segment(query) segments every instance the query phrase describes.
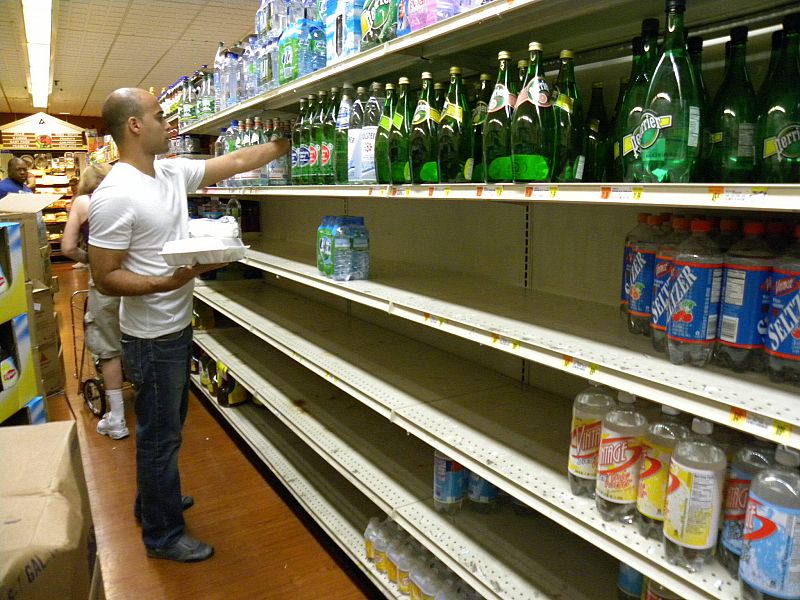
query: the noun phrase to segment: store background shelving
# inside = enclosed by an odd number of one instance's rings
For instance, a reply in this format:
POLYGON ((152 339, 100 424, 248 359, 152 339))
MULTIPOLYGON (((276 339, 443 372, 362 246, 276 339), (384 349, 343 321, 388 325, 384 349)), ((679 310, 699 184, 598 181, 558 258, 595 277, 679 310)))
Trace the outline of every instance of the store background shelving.
MULTIPOLYGON (((260 425, 259 408, 245 407, 220 409, 251 445, 282 434, 323 460, 350 484, 347 495, 363 496, 390 515, 488 597, 515 597, 510 587, 493 588, 488 572, 510 577, 547 562, 547 543, 510 565, 495 549, 482 557, 486 564, 475 570, 460 556, 476 542, 460 516, 448 523, 425 504, 432 490, 419 476, 387 484, 369 450, 371 435, 359 419, 377 423, 387 449, 398 432, 412 436, 398 445, 431 468, 433 447, 448 453, 550 520, 565 552, 589 541, 606 566, 601 577, 613 577, 614 559, 622 560, 687 598, 739 598, 738 586, 716 562, 693 575, 666 564, 660 544, 642 539, 632 526, 602 522, 591 501, 571 496, 565 472, 571 398, 588 378, 633 392, 655 404, 660 402, 746 432, 800 448, 797 388, 770 383, 765 376, 672 365, 652 350, 648 339, 629 335, 617 315, 622 241, 641 210, 788 217, 800 194, 798 185, 649 185, 544 183, 532 185, 324 186, 199 190, 195 196, 226 196, 260 201, 261 230, 242 262, 261 271, 263 282, 218 282, 196 287, 195 296, 254 336, 243 336, 238 329, 197 334, 197 343, 222 361, 291 433, 279 434, 260 425), (339 283, 320 277, 314 264, 314 234, 322 216, 329 214, 363 215, 371 232, 373 270, 370 281, 339 283), (297 389, 285 398, 275 392, 288 373, 297 389), (331 386, 329 401, 319 402, 308 386, 331 386), (335 411, 332 404, 349 400, 354 421, 335 411), (410 496, 416 501, 401 505, 396 499, 410 496)), ((644 17, 662 16, 663 2, 623 0, 607 3, 514 0, 493 3, 390 43, 230 108, 180 133, 215 133, 231 119, 261 114, 269 118, 291 111, 300 96, 346 81, 386 80, 428 69, 439 79, 451 64, 470 65, 466 73, 495 72, 494 57, 500 48, 523 52, 531 38, 543 42, 550 56, 565 46, 578 52, 578 81, 585 90, 596 78, 608 82, 606 104, 612 103, 618 77, 629 71, 628 43, 644 17)), ((721 76, 723 39, 732 24, 746 23, 760 32, 750 44, 751 71, 758 86, 764 71, 770 35, 784 14, 796 8, 790 3, 709 0, 690 4, 686 15, 691 31, 706 36, 707 83, 713 91, 721 76)), ((580 592, 541 580, 546 596, 578 598, 580 592)), ((576 576, 546 567, 563 585, 576 583, 576 576)), ((359 568, 370 570, 357 552, 350 553, 359 568)), ((462 518, 480 528, 480 519, 467 514, 462 518)))

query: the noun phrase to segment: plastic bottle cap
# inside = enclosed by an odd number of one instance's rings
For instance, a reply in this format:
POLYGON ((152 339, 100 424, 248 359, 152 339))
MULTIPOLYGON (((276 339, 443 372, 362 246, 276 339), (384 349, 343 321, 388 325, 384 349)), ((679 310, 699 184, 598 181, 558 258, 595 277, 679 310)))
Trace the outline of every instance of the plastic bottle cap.
POLYGON ((692 432, 702 435, 711 435, 713 432, 713 424, 710 422, 700 418, 695 417, 692 422, 692 432))
POLYGON ((690 227, 690 223, 688 218, 684 217, 673 217, 672 222, 673 230, 678 231, 689 231, 690 227))
POLYGON ((574 59, 575 57, 574 52, 573 52, 569 50, 562 50, 560 53, 560 58, 563 59, 574 59))
POLYGON ((543 51, 543 45, 539 42, 534 41, 529 43, 528 50, 531 51, 543 51))
POLYGON ((776 462, 781 465, 793 468, 800 466, 800 452, 796 449, 788 447, 784 445, 780 445, 776 448, 775 457, 776 462))
POLYGON ((647 217, 647 224, 650 226, 660 226, 663 222, 663 218, 659 215, 654 215, 652 214, 647 217))
POLYGON ((764 235, 766 228, 764 222, 760 221, 747 221, 744 225, 743 230, 744 234, 752 236, 755 235, 764 235))
POLYGON ((633 404, 636 400, 636 396, 626 391, 618 390, 618 401, 625 404, 633 404))
POLYGON ((422 79, 432 79, 432 74, 429 72, 423 72, 421 76, 422 79))
POLYGON ((408 85, 411 83, 410 82, 409 78, 405 77, 400 77, 398 81, 398 84, 401 85, 408 85))
POLYGON ((506 60, 511 59, 511 53, 507 51, 500 51, 498 54, 498 60, 506 60))
POLYGON ((681 411, 671 406, 666 405, 662 405, 661 408, 661 413, 676 416, 681 414, 681 411))
POLYGON ((452 75, 460 75, 462 74, 462 70, 461 68, 456 66, 452 66, 449 70, 449 74, 452 75))
POLYGON ((232 120, 231 123, 232 126, 238 126, 239 122, 238 120, 232 120))
POLYGON ((706 232, 706 233, 711 231, 711 224, 708 220, 700 219, 694 219, 691 223, 691 231, 694 232, 706 232))
POLYGON ((482 81, 490 81, 492 80, 492 76, 486 73, 481 73, 479 79, 482 81))

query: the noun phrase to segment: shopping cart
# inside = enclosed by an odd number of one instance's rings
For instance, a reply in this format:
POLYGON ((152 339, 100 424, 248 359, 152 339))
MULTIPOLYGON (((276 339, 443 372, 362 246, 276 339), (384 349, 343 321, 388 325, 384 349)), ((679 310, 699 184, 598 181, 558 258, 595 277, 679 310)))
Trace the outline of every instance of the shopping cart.
POLYGON ((106 408, 105 392, 99 362, 91 353, 86 346, 84 334, 84 317, 86 313, 88 300, 88 290, 78 290, 73 293, 70 300, 74 366, 74 376, 78 382, 79 394, 81 394, 87 407, 94 415, 99 417, 105 414, 106 408))

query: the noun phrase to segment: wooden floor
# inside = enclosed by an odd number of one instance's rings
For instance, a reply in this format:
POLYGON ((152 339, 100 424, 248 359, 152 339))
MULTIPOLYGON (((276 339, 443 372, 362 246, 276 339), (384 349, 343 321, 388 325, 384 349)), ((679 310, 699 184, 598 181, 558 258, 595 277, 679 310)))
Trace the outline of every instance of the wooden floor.
MULTIPOLYGON (((215 554, 210 560, 195 564, 181 564, 147 558, 136 521, 131 514, 135 489, 135 444, 132 436, 117 442, 94 432, 97 420, 83 405, 74 374, 70 310, 72 291, 87 288, 87 272, 73 269, 70 264, 58 264, 55 269, 61 286, 56 296, 56 308, 62 319, 61 331, 66 372, 66 396, 52 396, 47 403, 51 420, 76 419, 102 567, 106 599, 113 600, 248 599, 348 599, 380 597, 379 593, 326 536, 295 506, 282 486, 247 458, 217 421, 195 397, 191 397, 180 459, 183 492, 194 495, 196 505, 185 513, 188 533, 215 546, 215 554)), ((129 394, 126 398, 126 420, 133 433, 135 420, 129 394)), ((77 349, 82 349, 82 328, 78 329, 77 349)))

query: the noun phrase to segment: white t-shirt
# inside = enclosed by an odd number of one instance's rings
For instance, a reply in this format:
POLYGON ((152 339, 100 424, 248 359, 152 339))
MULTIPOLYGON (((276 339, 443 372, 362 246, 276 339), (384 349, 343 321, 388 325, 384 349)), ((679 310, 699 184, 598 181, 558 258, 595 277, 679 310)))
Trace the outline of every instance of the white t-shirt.
MULTIPOLYGON (((168 266, 159 253, 166 242, 188 237, 188 212, 186 194, 196 191, 204 175, 205 169, 204 161, 177 158, 154 161, 156 176, 152 178, 127 163, 117 163, 92 195, 89 212, 90 233, 89 244, 101 248, 128 251, 122 265, 125 270, 148 276, 170 276, 176 268, 168 266)), ((120 328, 123 333, 136 337, 150 339, 178 331, 190 324, 192 315, 192 298, 194 282, 192 281, 177 290, 146 295, 122 297, 120 312, 120 328)))

